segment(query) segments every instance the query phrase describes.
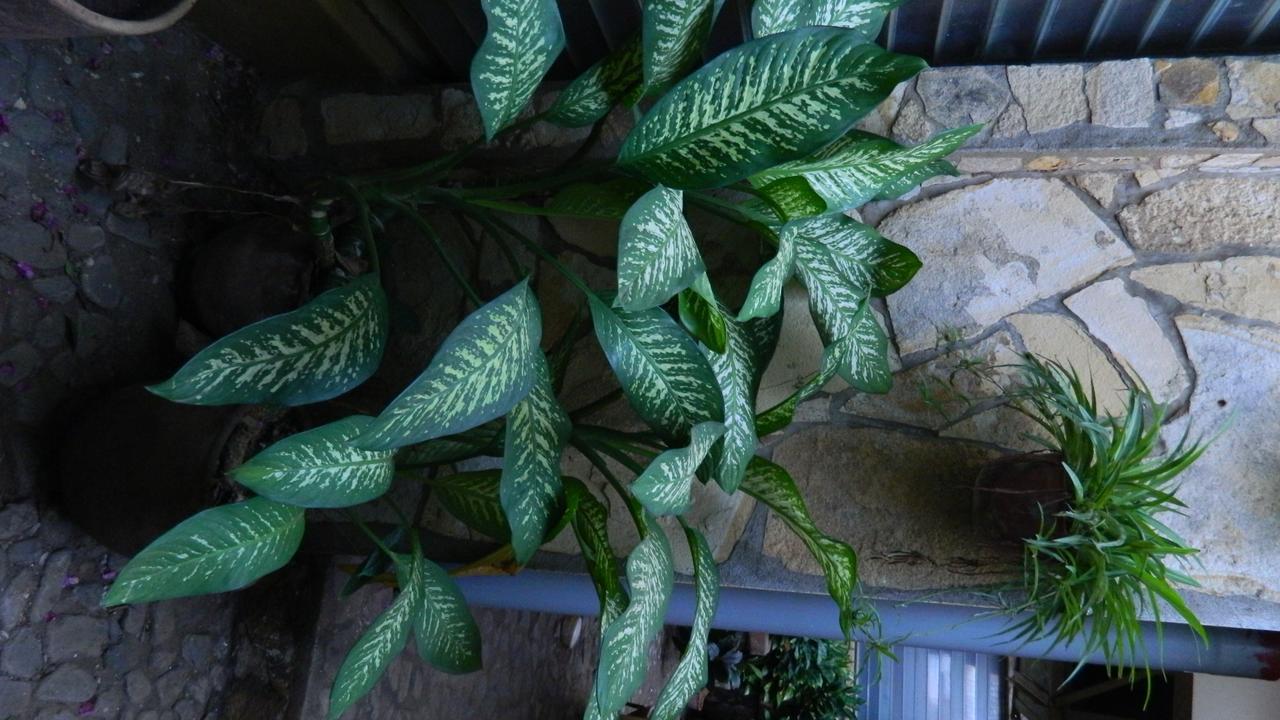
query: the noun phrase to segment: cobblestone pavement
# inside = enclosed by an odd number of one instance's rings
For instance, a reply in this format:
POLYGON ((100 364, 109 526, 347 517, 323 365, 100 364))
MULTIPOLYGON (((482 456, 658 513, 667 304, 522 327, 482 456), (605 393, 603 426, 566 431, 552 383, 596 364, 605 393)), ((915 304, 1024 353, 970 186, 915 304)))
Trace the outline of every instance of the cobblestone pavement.
POLYGON ((142 213, 127 193, 90 181, 77 165, 91 159, 108 175, 127 165, 172 177, 236 184, 250 168, 242 162, 237 122, 252 94, 251 77, 215 46, 182 28, 144 39, 0 43, 0 718, 216 718, 220 693, 230 672, 227 645, 234 607, 230 599, 219 597, 107 611, 98 607, 102 591, 123 562, 61 519, 45 497, 49 449, 62 410, 97 389, 154 377, 172 367, 175 308, 171 283, 182 236, 182 217, 174 212, 142 213))

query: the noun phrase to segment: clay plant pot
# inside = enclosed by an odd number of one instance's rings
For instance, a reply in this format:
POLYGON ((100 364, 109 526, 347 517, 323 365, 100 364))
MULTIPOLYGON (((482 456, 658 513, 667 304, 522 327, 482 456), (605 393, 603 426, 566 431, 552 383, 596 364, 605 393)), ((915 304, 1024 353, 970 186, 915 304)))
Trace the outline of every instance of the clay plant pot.
POLYGON ((296 309, 310 297, 311 280, 315 264, 314 240, 308 234, 295 230, 285 219, 264 217, 232 225, 191 248, 183 261, 182 303, 184 316, 215 340, 258 320, 296 309))
MULTIPOLYGON (((1063 466, 1063 458, 1059 453, 1042 451, 1002 457, 987 463, 980 472, 975 484, 974 505, 976 522, 990 526, 1002 540, 1019 541, 1037 536, 1045 522, 1054 522, 1055 514, 1066 510, 1073 495, 1071 482, 1063 466)), ((1067 524, 1058 518, 1050 535, 1061 536, 1068 530, 1067 524)))
POLYGON ((68 425, 57 452, 57 498, 69 518, 99 542, 116 551, 130 556, 179 522, 208 507, 241 499, 242 492, 223 478, 225 472, 256 451, 277 419, 252 406, 203 407, 175 403, 150 393, 141 385, 132 385, 108 394, 84 406, 68 425))
POLYGON ((0 4, 0 38, 30 39, 106 35, 139 35, 153 33, 168 28, 189 12, 198 0, 3 0, 0 4))

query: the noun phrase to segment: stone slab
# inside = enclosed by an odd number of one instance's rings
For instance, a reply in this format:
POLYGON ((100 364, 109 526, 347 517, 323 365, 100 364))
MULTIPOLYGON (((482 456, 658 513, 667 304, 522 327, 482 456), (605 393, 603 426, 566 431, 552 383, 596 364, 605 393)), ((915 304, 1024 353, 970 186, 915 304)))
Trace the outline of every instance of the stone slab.
POLYGON ((1155 192, 1119 213, 1118 218, 1130 243, 1138 250, 1196 253, 1230 245, 1280 247, 1280 183, 1268 178, 1214 177, 1187 180, 1155 192))
MULTIPOLYGON (((823 349, 821 338, 809 314, 807 293, 801 284, 792 281, 784 288, 783 321, 776 353, 762 378, 757 398, 757 410, 765 410, 784 400, 805 383, 820 366, 823 349)), ((823 389, 828 392, 838 392, 849 387, 845 381, 837 377, 827 383, 823 389)))
POLYGON ((1121 414, 1126 407, 1127 389, 1120 375, 1103 352, 1079 324, 1064 315, 1044 313, 1023 313, 1009 317, 1009 323, 1019 334, 1027 352, 1056 361, 1075 370, 1086 383, 1093 383, 1100 410, 1112 414, 1121 414))
POLYGON ((1154 290, 1174 297, 1195 308, 1232 314, 1246 318, 1280 324, 1280 258, 1263 256, 1229 258, 1225 260, 1161 265, 1136 270, 1131 276, 1136 281, 1154 290))
POLYGON ((1083 122, 1088 122, 1089 110, 1084 91, 1084 72, 1082 66, 1074 64, 1057 65, 1013 66, 1007 67, 1008 79, 1014 96, 1022 107, 1027 131, 1033 133, 1048 131, 1083 122))
POLYGON ((1092 124, 1100 126, 1118 128, 1145 128, 1151 126, 1157 109, 1152 61, 1144 59, 1101 62, 1085 74, 1085 85, 1091 111, 1092 124))
POLYGON ((1228 74, 1231 91, 1231 101, 1225 110, 1232 119, 1243 119, 1276 115, 1280 107, 1280 63, 1255 59, 1240 59, 1228 61, 1228 74))

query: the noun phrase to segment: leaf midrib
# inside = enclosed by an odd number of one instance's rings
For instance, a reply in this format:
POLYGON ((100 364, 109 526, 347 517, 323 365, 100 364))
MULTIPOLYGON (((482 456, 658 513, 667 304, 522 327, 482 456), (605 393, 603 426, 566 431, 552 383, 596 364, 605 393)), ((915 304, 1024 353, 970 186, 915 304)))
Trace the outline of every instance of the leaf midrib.
POLYGON ((262 543, 275 536, 284 537, 304 515, 298 514, 286 523, 263 534, 253 536, 248 540, 221 548, 187 559, 165 564, 151 573, 127 580, 130 590, 138 584, 155 578, 173 574, 180 569, 193 565, 197 565, 211 558, 227 554, 234 551, 244 549, 251 545, 262 543))

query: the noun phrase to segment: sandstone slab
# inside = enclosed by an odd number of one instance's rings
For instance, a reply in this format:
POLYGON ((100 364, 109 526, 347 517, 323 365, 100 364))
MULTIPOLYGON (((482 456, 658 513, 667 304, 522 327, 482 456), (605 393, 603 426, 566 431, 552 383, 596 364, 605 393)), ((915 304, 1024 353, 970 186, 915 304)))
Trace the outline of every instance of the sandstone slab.
MULTIPOLYGON (((778 345, 774 357, 762 377, 757 399, 757 410, 765 410, 784 400, 805 383, 820 368, 823 349, 822 340, 809 314, 807 291, 799 284, 793 281, 784 288, 783 319, 778 345)), ((828 392, 838 392, 849 387, 845 381, 836 376, 823 389, 828 392)))
POLYGON ((1280 247, 1280 184, 1273 179, 1233 177, 1188 180, 1153 193, 1137 204, 1125 209, 1117 216, 1129 241, 1136 249, 1156 251, 1201 252, 1227 245, 1280 247))
MULTIPOLYGON (((821 426, 790 436, 776 448, 773 460, 788 469, 803 495, 818 528, 850 544, 859 552, 861 581, 872 588, 919 589, 977 586, 1008 579, 1010 568, 1016 571, 1017 551, 1011 557, 990 545, 983 529, 971 523, 971 486, 979 468, 993 453, 967 444, 875 429, 821 426)), ((821 573, 805 546, 780 519, 771 515, 766 523, 763 553, 780 559, 789 570, 811 574, 821 573)))
POLYGON ((1184 515, 1170 515, 1164 520, 1192 546, 1202 549, 1196 559, 1203 567, 1192 566, 1189 571, 1209 594, 1246 596, 1274 602, 1280 601, 1280 568, 1269 549, 1280 546, 1280 451, 1274 432, 1280 422, 1280 333, 1263 329, 1233 327, 1216 319, 1183 315, 1176 319, 1198 378, 1188 415, 1166 428, 1165 443, 1176 443, 1189 428, 1194 438, 1222 432, 1198 461, 1180 475, 1180 498, 1189 505, 1184 515))
POLYGON ((1093 384, 1100 410, 1112 414, 1120 414, 1125 410, 1126 386, 1119 374, 1091 337, 1074 321, 1062 315, 1043 313, 1023 313, 1009 317, 1009 323, 1020 335, 1027 352, 1056 361, 1075 370, 1086 384, 1093 384))
POLYGON ((1077 64, 1058 65, 1012 66, 1007 68, 1009 82, 1013 95, 1022 107, 1027 132, 1038 133, 1088 121, 1089 110, 1084 91, 1084 68, 1077 64))
POLYGON ((1134 280, 1196 308, 1232 314, 1246 318, 1280 324, 1280 258, 1260 256, 1230 258, 1225 260, 1152 266, 1135 271, 1132 276, 1134 280))
POLYGON ((1228 62, 1228 74, 1231 91, 1231 101, 1225 110, 1232 119, 1243 119, 1276 115, 1280 105, 1280 63, 1253 59, 1241 59, 1228 62))
POLYGON ((951 67, 926 70, 919 75, 916 84, 916 90, 923 102, 928 116, 941 125, 947 127, 955 127, 975 123, 986 123, 996 119, 1009 103, 1011 93, 1002 68, 980 67, 951 67))
POLYGON ((957 190, 900 209, 881 222, 878 229, 888 237, 913 249, 923 260, 923 268, 909 285, 889 298, 888 302, 900 352, 907 354, 936 347, 942 329, 961 337, 973 337, 998 320, 1035 302, 1073 288, 1112 268, 1132 261, 1132 254, 1120 239, 1061 179, 999 179, 957 190))
POLYGON ((1159 99, 1170 106, 1211 106, 1217 102, 1221 89, 1220 67, 1213 60, 1194 58, 1161 63, 1158 69, 1159 99))
POLYGON ((941 430, 939 435, 943 437, 969 440, 994 445, 1010 451, 1027 452, 1043 449, 1043 445, 1031 438, 1045 436, 1044 431, 1034 420, 1021 412, 1007 405, 999 405, 965 418, 941 430))
POLYGON ((1143 380, 1157 401, 1168 402, 1180 396, 1187 387, 1188 377, 1173 343, 1153 317, 1145 301, 1128 293, 1122 280, 1117 278, 1094 284, 1069 297, 1064 301, 1067 307, 1085 323, 1093 337, 1105 344, 1117 360, 1124 364, 1129 371, 1143 380))
POLYGON ((1084 76, 1093 125, 1118 128, 1144 128, 1150 126, 1157 109, 1152 65, 1148 59, 1101 62, 1084 76))
POLYGON ((1115 197, 1115 192, 1123 176, 1117 173, 1087 173, 1074 177, 1076 185, 1087 192, 1097 200, 1101 206, 1105 208, 1110 206, 1115 197))

